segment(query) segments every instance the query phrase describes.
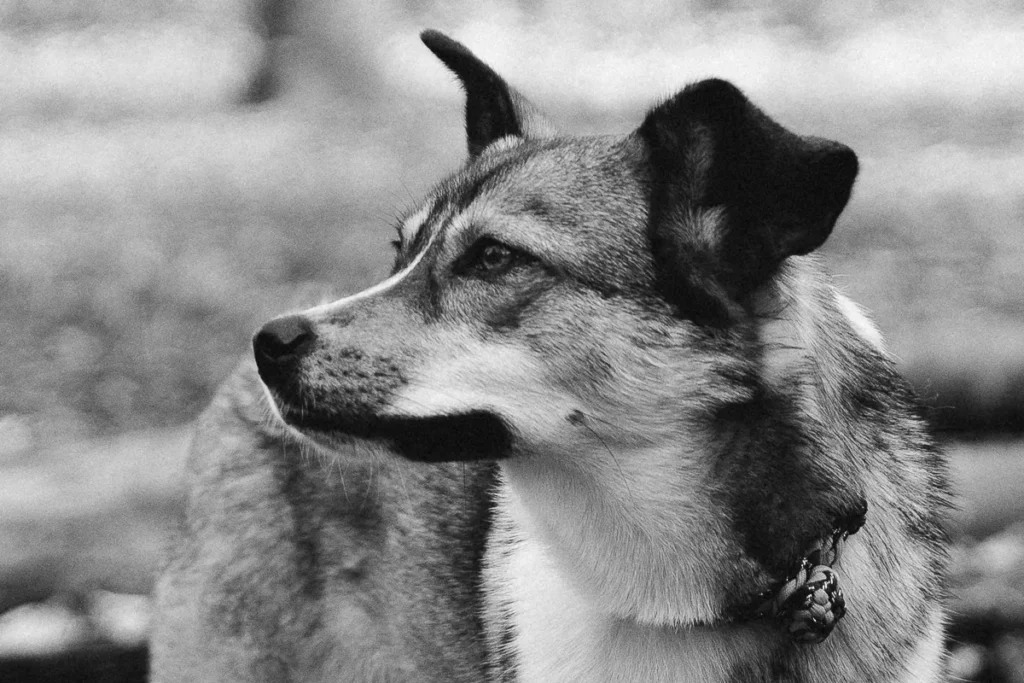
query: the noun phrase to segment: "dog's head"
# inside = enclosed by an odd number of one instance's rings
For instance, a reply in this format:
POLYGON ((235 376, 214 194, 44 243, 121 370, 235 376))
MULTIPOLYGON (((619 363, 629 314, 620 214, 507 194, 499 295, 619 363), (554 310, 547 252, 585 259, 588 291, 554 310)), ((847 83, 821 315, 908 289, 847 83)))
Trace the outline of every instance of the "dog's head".
POLYGON ((716 79, 695 83, 650 111, 638 129, 624 136, 583 138, 558 134, 522 96, 459 43, 429 30, 422 40, 457 75, 465 90, 469 160, 400 223, 394 275, 362 293, 267 323, 253 339, 259 371, 284 422, 328 447, 355 436, 380 440, 411 459, 433 461, 579 454, 693 440, 696 417, 747 400, 756 385, 749 355, 751 300, 770 283, 787 257, 812 251, 824 242, 848 199, 857 169, 856 155, 838 143, 795 135, 768 118, 731 84, 716 79))

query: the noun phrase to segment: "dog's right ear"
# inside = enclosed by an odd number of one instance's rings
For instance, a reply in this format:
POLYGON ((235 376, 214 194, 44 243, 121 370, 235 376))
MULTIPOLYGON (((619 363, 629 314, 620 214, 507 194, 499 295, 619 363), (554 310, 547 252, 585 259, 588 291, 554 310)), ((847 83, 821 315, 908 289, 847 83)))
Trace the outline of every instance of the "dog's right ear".
POLYGON ((475 158, 491 143, 506 136, 525 137, 539 137, 552 133, 552 128, 534 106, 510 86, 491 68, 460 43, 435 30, 424 30, 420 36, 422 41, 459 79, 466 94, 466 115, 465 119, 468 151, 471 158, 475 158))

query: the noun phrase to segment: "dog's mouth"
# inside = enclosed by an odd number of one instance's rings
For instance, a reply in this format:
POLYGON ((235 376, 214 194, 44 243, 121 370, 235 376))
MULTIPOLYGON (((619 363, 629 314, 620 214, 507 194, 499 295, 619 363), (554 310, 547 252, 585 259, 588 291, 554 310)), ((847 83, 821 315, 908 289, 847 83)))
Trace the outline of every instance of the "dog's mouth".
POLYGON ((497 460, 511 457, 514 438, 513 429, 499 416, 489 411, 479 411, 423 417, 393 416, 370 416, 355 418, 293 411, 285 409, 281 414, 288 424, 302 432, 330 437, 347 436, 382 442, 398 454, 410 460, 422 462, 439 462, 497 460))

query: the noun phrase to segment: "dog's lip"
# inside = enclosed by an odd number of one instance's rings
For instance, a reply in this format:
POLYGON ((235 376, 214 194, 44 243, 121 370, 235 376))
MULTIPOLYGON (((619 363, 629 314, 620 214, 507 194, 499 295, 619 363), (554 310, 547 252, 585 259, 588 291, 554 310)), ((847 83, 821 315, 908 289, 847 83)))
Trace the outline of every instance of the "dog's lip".
POLYGON ((302 432, 318 433, 330 437, 340 435, 384 442, 397 453, 413 461, 432 462, 491 460, 505 459, 512 454, 514 431, 502 417, 492 411, 478 410, 428 416, 374 415, 355 416, 329 415, 285 409, 282 416, 288 424, 302 432))

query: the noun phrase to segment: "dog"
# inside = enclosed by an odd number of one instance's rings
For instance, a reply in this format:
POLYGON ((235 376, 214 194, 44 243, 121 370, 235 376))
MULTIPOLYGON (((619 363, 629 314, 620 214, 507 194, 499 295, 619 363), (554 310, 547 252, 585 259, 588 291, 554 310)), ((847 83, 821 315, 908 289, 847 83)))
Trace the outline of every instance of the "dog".
POLYGON ((930 683, 944 679, 945 516, 951 502, 945 460, 930 436, 920 408, 866 315, 833 285, 811 253, 825 242, 851 193, 859 162, 846 145, 785 130, 725 80, 702 80, 651 108, 640 125, 626 136, 580 137, 559 133, 530 102, 461 44, 433 30, 422 41, 458 78, 466 94, 467 161, 400 222, 392 277, 362 293, 270 321, 254 335, 254 351, 201 418, 190 459, 189 499, 181 536, 159 585, 152 653, 153 681, 794 682, 930 683))

